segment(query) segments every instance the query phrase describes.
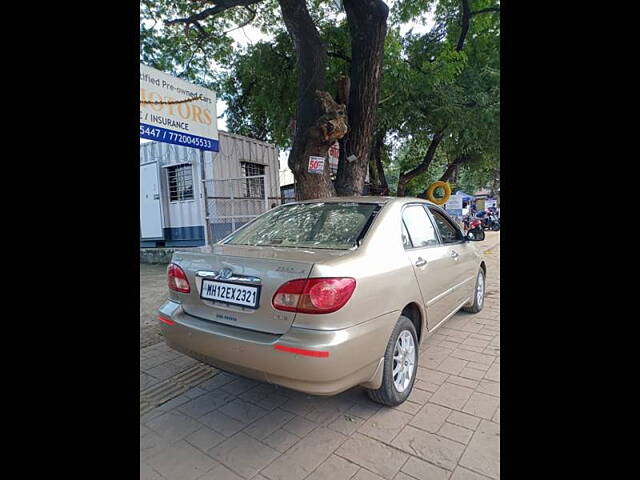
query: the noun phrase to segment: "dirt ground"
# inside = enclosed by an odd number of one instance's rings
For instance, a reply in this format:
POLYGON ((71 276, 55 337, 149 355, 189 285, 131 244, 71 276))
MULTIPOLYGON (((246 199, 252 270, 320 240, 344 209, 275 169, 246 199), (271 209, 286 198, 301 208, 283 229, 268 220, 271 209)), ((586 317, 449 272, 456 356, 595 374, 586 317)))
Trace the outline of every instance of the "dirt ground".
POLYGON ((158 265, 140 264, 140 349, 161 342, 162 338, 159 332, 157 317, 157 309, 164 303, 168 297, 168 291, 166 281, 166 265, 158 265))

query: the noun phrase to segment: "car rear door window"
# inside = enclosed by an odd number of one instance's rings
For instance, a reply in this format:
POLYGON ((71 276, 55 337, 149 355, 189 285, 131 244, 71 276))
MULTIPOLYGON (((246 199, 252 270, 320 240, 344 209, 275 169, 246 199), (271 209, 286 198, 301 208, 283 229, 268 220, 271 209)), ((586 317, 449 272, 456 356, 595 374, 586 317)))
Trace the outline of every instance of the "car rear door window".
MULTIPOLYGON (((405 243, 405 248, 413 246, 415 248, 433 246, 439 244, 436 232, 430 219, 425 209, 420 205, 411 205, 403 210, 403 223, 409 238, 410 245, 405 243)), ((403 237, 406 231, 403 228, 403 237)))
POLYGON ((459 242, 463 240, 461 232, 442 214, 437 210, 433 208, 429 208, 441 236, 443 243, 447 244, 450 243, 455 243, 459 242))

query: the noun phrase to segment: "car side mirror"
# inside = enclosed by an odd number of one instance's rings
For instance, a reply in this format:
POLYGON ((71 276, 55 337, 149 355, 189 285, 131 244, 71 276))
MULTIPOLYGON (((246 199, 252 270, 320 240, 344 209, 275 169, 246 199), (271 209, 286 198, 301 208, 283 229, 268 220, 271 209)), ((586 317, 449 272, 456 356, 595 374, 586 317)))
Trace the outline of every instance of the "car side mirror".
POLYGON ((469 231, 465 237, 467 241, 483 241, 485 238, 485 231, 481 230, 474 229, 474 230, 469 231))

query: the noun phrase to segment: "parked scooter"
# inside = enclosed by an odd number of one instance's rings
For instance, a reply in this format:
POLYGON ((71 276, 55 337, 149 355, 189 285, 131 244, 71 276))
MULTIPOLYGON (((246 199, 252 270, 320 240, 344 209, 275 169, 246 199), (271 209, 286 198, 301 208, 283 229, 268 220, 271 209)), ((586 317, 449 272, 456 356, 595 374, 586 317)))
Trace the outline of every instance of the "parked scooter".
POLYGON ((500 221, 496 214, 490 210, 486 211, 483 211, 476 213, 475 217, 482 222, 482 226, 484 230, 489 230, 496 231, 500 229, 500 221))
POLYGON ((464 218, 464 224, 467 234, 472 234, 473 238, 477 238, 484 241, 485 235, 484 230, 482 226, 482 221, 477 218, 471 218, 468 216, 464 218))
POLYGON ((484 222, 484 228, 487 230, 495 231, 499 231, 500 229, 500 221, 495 213, 491 213, 485 217, 484 222))

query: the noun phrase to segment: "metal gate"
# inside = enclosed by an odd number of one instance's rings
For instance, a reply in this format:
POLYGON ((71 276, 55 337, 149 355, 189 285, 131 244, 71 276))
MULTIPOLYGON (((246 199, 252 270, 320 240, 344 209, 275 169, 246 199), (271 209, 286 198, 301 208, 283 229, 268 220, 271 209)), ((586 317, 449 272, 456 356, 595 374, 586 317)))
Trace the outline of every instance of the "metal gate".
POLYGON ((255 175, 234 178, 220 179, 204 179, 207 194, 206 208, 209 231, 209 243, 215 243, 237 229, 257 216, 262 214, 269 210, 269 200, 266 182, 266 175, 255 175))

